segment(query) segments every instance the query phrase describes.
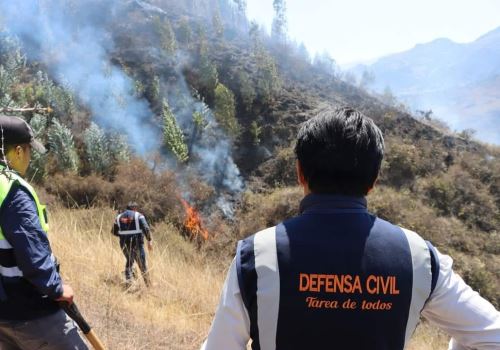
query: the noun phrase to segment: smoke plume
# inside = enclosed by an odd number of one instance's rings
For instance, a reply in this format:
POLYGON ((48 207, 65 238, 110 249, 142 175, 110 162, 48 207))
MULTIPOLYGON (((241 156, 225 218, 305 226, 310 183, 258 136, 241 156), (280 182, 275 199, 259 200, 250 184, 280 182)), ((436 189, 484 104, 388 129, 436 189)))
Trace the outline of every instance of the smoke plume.
MULTIPOLYGON (((122 12, 132 7, 147 12, 149 17, 167 15, 164 11, 140 0, 126 1, 114 0, 110 1, 88 0, 80 1, 36 0, 10 1, 0 0, 0 9, 6 29, 18 38, 29 60, 41 62, 48 70, 52 78, 72 91, 84 105, 90 109, 93 119, 102 127, 108 131, 117 131, 126 135, 130 145, 141 157, 161 148, 161 128, 147 101, 136 96, 133 81, 119 66, 112 63, 109 57, 115 46, 113 41, 112 22, 122 20, 122 12)), ((189 169, 194 169, 208 183, 221 192, 239 193, 243 188, 243 182, 231 155, 232 142, 219 127, 213 115, 204 103, 193 97, 181 73, 181 63, 176 70, 177 78, 175 82, 161 82, 165 89, 162 93, 172 106, 178 122, 187 134, 194 128, 192 118, 193 111, 202 111, 207 124, 202 133, 191 143, 191 159, 189 169)), ((228 208, 222 193, 218 201, 221 208, 228 208)), ((177 58, 183 57, 179 53, 177 58)))

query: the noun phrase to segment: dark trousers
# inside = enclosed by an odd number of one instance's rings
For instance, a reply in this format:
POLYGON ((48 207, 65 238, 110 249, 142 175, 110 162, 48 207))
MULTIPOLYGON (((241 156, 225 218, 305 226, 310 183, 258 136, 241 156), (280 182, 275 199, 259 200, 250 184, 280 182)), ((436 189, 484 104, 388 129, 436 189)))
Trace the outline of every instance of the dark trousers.
POLYGON ((125 273, 126 282, 130 282, 133 274, 133 267, 135 261, 138 265, 142 275, 147 286, 151 285, 147 273, 146 256, 142 237, 131 236, 133 237, 120 237, 120 246, 126 258, 125 273))
POLYGON ((6 321, 0 320, 0 350, 31 350, 35 349, 52 350, 88 350, 88 348, 78 333, 75 323, 61 310, 50 315, 27 321, 6 321))

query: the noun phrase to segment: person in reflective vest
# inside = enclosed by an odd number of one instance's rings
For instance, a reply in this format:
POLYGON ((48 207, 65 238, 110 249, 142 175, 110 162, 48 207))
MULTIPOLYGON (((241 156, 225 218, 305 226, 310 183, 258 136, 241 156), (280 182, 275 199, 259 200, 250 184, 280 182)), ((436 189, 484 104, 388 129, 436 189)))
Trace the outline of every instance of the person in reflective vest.
POLYGON ((239 242, 223 288, 219 304, 203 350, 245 350, 250 339, 252 350, 346 349, 353 350, 401 350, 407 346, 421 316, 451 336, 450 349, 500 349, 500 313, 453 272, 451 258, 443 254, 416 233, 369 214, 365 197, 375 184, 383 158, 384 144, 382 133, 370 118, 351 108, 324 111, 305 122, 299 131, 295 148, 297 176, 304 193, 300 206, 300 215, 257 233, 239 242))
POLYGON ((146 285, 148 288, 151 284, 147 269, 146 256, 144 248, 144 236, 146 237, 149 251, 153 250, 153 242, 149 226, 144 215, 138 212, 138 204, 135 202, 129 202, 125 211, 117 215, 113 228, 113 235, 120 237, 120 246, 126 259, 125 272, 126 285, 130 285, 133 274, 133 268, 134 262, 137 262, 146 285))
POLYGON ((32 149, 43 154, 46 149, 34 138, 32 130, 24 120, 16 117, 0 116, 0 293, 0 349, 12 350, 51 349, 55 350, 78 349, 88 349, 78 333, 74 322, 70 320, 59 306, 58 301, 72 302, 74 293, 71 287, 63 282, 58 272, 57 265, 47 237, 48 225, 46 211, 32 186, 24 180, 30 162, 32 149))

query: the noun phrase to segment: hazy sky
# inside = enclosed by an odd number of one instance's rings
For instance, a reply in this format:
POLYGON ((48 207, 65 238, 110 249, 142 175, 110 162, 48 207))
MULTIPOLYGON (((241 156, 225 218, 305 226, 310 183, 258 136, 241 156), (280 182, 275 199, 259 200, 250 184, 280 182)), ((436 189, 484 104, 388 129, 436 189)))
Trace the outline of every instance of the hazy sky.
MULTIPOLYGON (((288 13, 288 23, 290 36, 305 44, 311 52, 326 50, 341 64, 376 58, 384 55, 409 49, 419 43, 425 43, 437 38, 446 37, 458 42, 468 42, 493 29, 500 26, 500 0, 341 0, 286 0, 288 13)), ((270 28, 273 15, 272 0, 247 0, 249 17, 256 20, 270 28)))

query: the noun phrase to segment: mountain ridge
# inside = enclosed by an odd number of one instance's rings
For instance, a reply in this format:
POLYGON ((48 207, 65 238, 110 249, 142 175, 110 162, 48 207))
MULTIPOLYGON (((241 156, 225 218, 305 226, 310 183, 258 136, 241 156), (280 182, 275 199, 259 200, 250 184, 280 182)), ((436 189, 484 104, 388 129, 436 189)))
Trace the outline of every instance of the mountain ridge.
MULTIPOLYGON (((414 109, 422 109, 439 111, 439 117, 450 123, 452 128, 459 129, 478 127, 478 123, 472 119, 482 118, 491 119, 491 115, 500 117, 500 109, 495 105, 490 104, 483 94, 478 94, 477 91, 485 91, 486 87, 490 87, 494 97, 500 99, 500 84, 491 86, 491 82, 497 82, 500 75, 500 26, 469 43, 458 43, 445 38, 439 38, 424 44, 419 44, 409 50, 381 58, 371 65, 358 66, 352 70, 359 76, 365 71, 371 72, 376 79, 370 87, 374 90, 380 92, 389 87, 394 94, 414 109), (470 108, 460 107, 464 105, 474 106, 472 113, 470 108), (460 103, 455 103, 460 95, 460 103), (463 93, 470 89, 470 94, 463 93)), ((486 134, 488 127, 492 127, 500 134, 500 128, 494 123, 489 123, 487 127, 481 125, 478 129, 478 136, 488 142, 500 143, 500 138, 490 133, 486 134)))

